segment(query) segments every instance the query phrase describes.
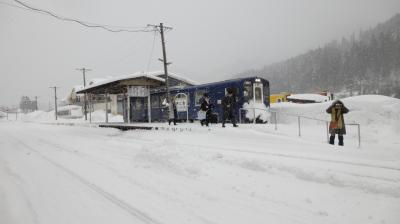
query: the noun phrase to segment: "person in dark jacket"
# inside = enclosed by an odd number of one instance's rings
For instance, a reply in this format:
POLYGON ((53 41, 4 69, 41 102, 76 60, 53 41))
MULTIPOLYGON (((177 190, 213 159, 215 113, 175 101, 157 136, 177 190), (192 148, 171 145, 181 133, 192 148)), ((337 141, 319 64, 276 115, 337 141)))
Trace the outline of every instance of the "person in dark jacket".
POLYGON ((236 119, 235 117, 234 110, 236 105, 236 101, 232 87, 227 90, 228 93, 222 100, 223 116, 222 127, 225 127, 225 121, 229 119, 232 123, 234 128, 235 127, 238 127, 236 123, 236 119))
POLYGON ((212 114, 211 107, 212 109, 212 104, 210 103, 210 99, 208 94, 206 93, 204 93, 203 97, 204 97, 200 107, 203 113, 204 112, 206 114, 205 119, 201 120, 200 122, 203 127, 204 123, 206 126, 209 126, 210 121, 212 114))
POLYGON ((331 114, 331 121, 329 127, 329 131, 331 135, 330 138, 329 143, 333 145, 334 145, 335 137, 336 133, 338 135, 339 143, 340 147, 344 145, 343 139, 343 135, 347 134, 346 133, 344 118, 343 114, 348 113, 349 111, 340 100, 335 100, 332 104, 326 111, 327 113, 331 114))

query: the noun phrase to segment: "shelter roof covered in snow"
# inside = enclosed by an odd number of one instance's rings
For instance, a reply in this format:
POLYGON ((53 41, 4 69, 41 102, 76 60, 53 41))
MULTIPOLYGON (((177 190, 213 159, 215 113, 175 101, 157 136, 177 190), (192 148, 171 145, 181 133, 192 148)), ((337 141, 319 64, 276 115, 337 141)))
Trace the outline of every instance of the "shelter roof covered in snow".
POLYGON ((115 94, 122 93, 126 86, 152 86, 150 87, 161 86, 165 82, 163 78, 158 77, 154 75, 143 73, 135 73, 133 74, 115 77, 96 82, 78 91, 77 93, 88 93, 101 94, 106 92, 111 94, 115 94))
MULTIPOLYGON (((122 89, 128 86, 143 86, 158 87, 164 85, 165 81, 165 75, 163 71, 145 72, 139 72, 128 75, 107 78, 105 79, 97 79, 90 84, 84 88, 80 89, 77 93, 88 93, 101 94, 106 92, 113 94, 121 93, 122 89)), ((185 85, 197 85, 198 83, 192 80, 183 77, 174 73, 168 73, 169 78, 169 82, 171 86, 184 84, 185 85)))

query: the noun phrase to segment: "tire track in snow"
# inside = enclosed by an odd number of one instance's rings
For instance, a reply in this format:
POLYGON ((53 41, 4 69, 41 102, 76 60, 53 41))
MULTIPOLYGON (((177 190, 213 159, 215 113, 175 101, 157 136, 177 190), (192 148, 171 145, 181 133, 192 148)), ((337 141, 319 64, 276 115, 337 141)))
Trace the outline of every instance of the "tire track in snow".
MULTIPOLYGON (((178 141, 176 142, 178 145, 187 146, 193 148, 198 148, 209 149, 209 150, 213 149, 223 151, 232 152, 236 152, 252 154, 268 156, 282 157, 292 159, 307 160, 321 162, 327 162, 335 164, 342 164, 354 166, 371 168, 375 168, 393 171, 397 172, 400 171, 400 168, 393 167, 381 165, 372 165, 364 163, 360 163, 345 161, 328 159, 312 157, 292 155, 287 154, 266 152, 246 150, 234 148, 229 148, 217 146, 203 145, 182 143, 178 141)), ((363 175, 352 173, 346 172, 342 172, 344 173, 358 177, 368 178, 373 179, 391 182, 397 183, 400 182, 400 179, 396 180, 380 177, 376 177, 368 175, 363 175)), ((147 144, 152 144, 152 146, 165 146, 165 140, 160 143, 153 140, 143 139, 134 139, 135 141, 139 141, 143 142, 147 144)), ((124 137, 119 139, 124 140, 124 137)))
MULTIPOLYGON (((108 169, 117 175, 121 175, 116 170, 111 167, 104 164, 88 154, 80 152, 78 155, 75 150, 73 150, 66 148, 62 146, 57 143, 49 141, 49 139, 47 139, 35 136, 31 136, 37 138, 38 142, 42 143, 49 146, 56 148, 61 151, 68 153, 71 155, 80 157, 81 156, 85 156, 85 158, 99 165, 108 169)), ((159 142, 143 140, 139 139, 134 139, 141 141, 146 144, 151 146, 152 147, 160 147, 165 146, 165 141, 159 142)), ((204 223, 211 224, 216 224, 216 223, 212 221, 207 219, 207 218, 197 214, 198 213, 193 213, 193 215, 204 223)), ((277 203, 279 202, 269 200, 269 202, 274 203, 278 206, 277 210, 282 209, 290 209, 288 205, 287 204, 283 205, 281 204, 283 203, 277 203)), ((296 218, 291 218, 294 224, 295 223, 306 223, 308 222, 299 221, 305 218, 303 217, 301 218, 296 216, 296 218)), ((270 211, 269 213, 275 216, 281 216, 279 212, 275 211, 276 212, 270 211)), ((317 212, 306 210, 303 211, 309 212, 315 215, 316 213, 317 212)), ((141 188, 145 187, 146 186, 140 184, 140 183, 135 182, 135 184, 139 184, 141 188)), ((152 192, 154 193, 161 194, 158 192, 152 192)), ((121 138, 122 141, 125 138, 121 138)), ((161 195, 159 196, 163 196, 165 195, 161 195)), ((148 190, 148 187, 147 189, 144 190, 148 190)), ((130 178, 129 181, 131 181, 130 178)), ((127 177, 122 177, 125 178, 127 177)))
MULTIPOLYGON (((400 198, 400 188, 398 184, 400 180, 396 179, 389 179, 385 178, 362 175, 346 172, 340 172, 346 175, 349 175, 353 177, 359 177, 388 182, 392 185, 389 187, 385 187, 372 183, 361 181, 362 182, 355 181, 350 178, 346 182, 342 182, 341 178, 334 173, 326 175, 322 175, 322 176, 317 173, 304 171, 301 169, 278 165, 273 166, 281 171, 287 172, 291 174, 297 178, 302 180, 325 184, 329 184, 333 186, 340 187, 348 187, 376 194, 381 194, 386 195, 392 197, 400 198)), ((204 147, 209 149, 226 150, 224 151, 247 152, 249 151, 239 149, 235 150, 219 147, 207 146, 203 146, 204 147)), ((327 161, 324 159, 309 158, 307 157, 304 158, 300 156, 299 159, 309 159, 314 161, 327 162, 327 161)), ((347 165, 352 165, 373 168, 383 168, 370 165, 364 166, 357 163, 351 163, 347 165)), ((202 146, 189 144, 181 144, 183 145, 195 148, 202 147, 202 146)), ((270 154, 276 155, 275 153, 254 152, 250 151, 250 153, 263 154, 271 155, 270 154)), ((344 161, 340 161, 330 160, 328 162, 335 162, 348 164, 344 161)), ((288 155, 289 158, 299 158, 296 156, 288 155)), ((287 157, 286 155, 282 154, 276 154, 278 156, 287 157)), ((399 171, 396 169, 388 169, 394 171, 399 171)))
MULTIPOLYGON (((400 171, 400 167, 395 167, 380 165, 373 165, 365 163, 359 163, 346 161, 336 160, 321 158, 302 156, 293 155, 278 153, 265 152, 248 150, 239 149, 235 148, 231 148, 216 146, 207 145, 193 144, 184 143, 177 141, 176 143, 180 145, 195 148, 204 148, 213 149, 230 152, 236 152, 252 154, 271 156, 298 159, 314 161, 334 163, 335 164, 342 164, 354 166, 374 168, 384 169, 394 171, 400 171)), ((153 144, 154 146, 159 145, 159 142, 155 142, 154 140, 142 139, 133 139, 136 141, 140 141, 153 144)), ((121 139, 126 139, 121 137, 121 139)))
POLYGON ((381 165, 372 165, 364 163, 357 163, 346 161, 335 160, 320 158, 318 158, 302 156, 291 155, 279 153, 264 152, 256 151, 245 150, 233 148, 227 148, 214 146, 204 145, 199 145, 183 143, 178 143, 181 145, 191 147, 202 148, 215 149, 225 151, 237 152, 253 154, 264 155, 279 157, 307 160, 314 161, 325 162, 355 166, 374 168, 384 169, 394 171, 400 171, 400 168, 393 167, 381 165))
POLYGON ((6 161, 0 159, 0 165, 3 167, 2 170, 5 174, 11 178, 11 182, 16 185, 16 189, 19 191, 22 198, 25 202, 28 209, 32 217, 33 221, 33 223, 37 224, 41 223, 39 221, 38 215, 33 206, 31 200, 29 200, 29 198, 26 192, 23 188, 21 184, 25 182, 24 181, 21 176, 11 170, 6 161))
POLYGON ((99 194, 118 207, 124 210, 138 219, 145 223, 150 224, 162 224, 157 220, 156 220, 145 213, 136 208, 135 208, 127 203, 108 192, 104 190, 100 187, 90 182, 86 179, 58 163, 50 159, 32 147, 26 144, 13 136, 9 137, 13 139, 19 144, 25 148, 35 153, 40 157, 54 166, 58 168, 69 175, 73 177, 86 186, 95 192, 99 194))

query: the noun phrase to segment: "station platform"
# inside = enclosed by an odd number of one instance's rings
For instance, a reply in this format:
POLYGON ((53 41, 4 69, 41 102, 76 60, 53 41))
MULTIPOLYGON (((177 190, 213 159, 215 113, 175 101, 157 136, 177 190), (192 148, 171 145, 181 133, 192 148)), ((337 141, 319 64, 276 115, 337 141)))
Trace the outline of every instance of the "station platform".
POLYGON ((123 131, 132 130, 165 130, 186 131, 191 131, 193 126, 193 124, 189 123, 179 123, 176 125, 170 124, 172 125, 168 125, 168 123, 97 123, 98 127, 105 128, 115 128, 123 131))

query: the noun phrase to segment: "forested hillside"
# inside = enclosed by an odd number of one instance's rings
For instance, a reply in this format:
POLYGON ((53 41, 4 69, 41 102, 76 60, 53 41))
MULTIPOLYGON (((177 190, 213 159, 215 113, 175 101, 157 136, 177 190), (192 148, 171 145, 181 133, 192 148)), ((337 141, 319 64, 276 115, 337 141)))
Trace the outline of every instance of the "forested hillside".
POLYGON ((300 93, 327 90, 335 93, 339 93, 348 95, 367 94, 381 94, 400 98, 400 14, 397 14, 389 20, 367 31, 360 31, 358 35, 353 35, 349 38, 344 38, 330 42, 324 46, 295 57, 289 59, 283 62, 266 66, 259 70, 254 70, 240 73, 239 76, 254 74, 264 77, 270 80, 272 93, 284 91, 300 93))

